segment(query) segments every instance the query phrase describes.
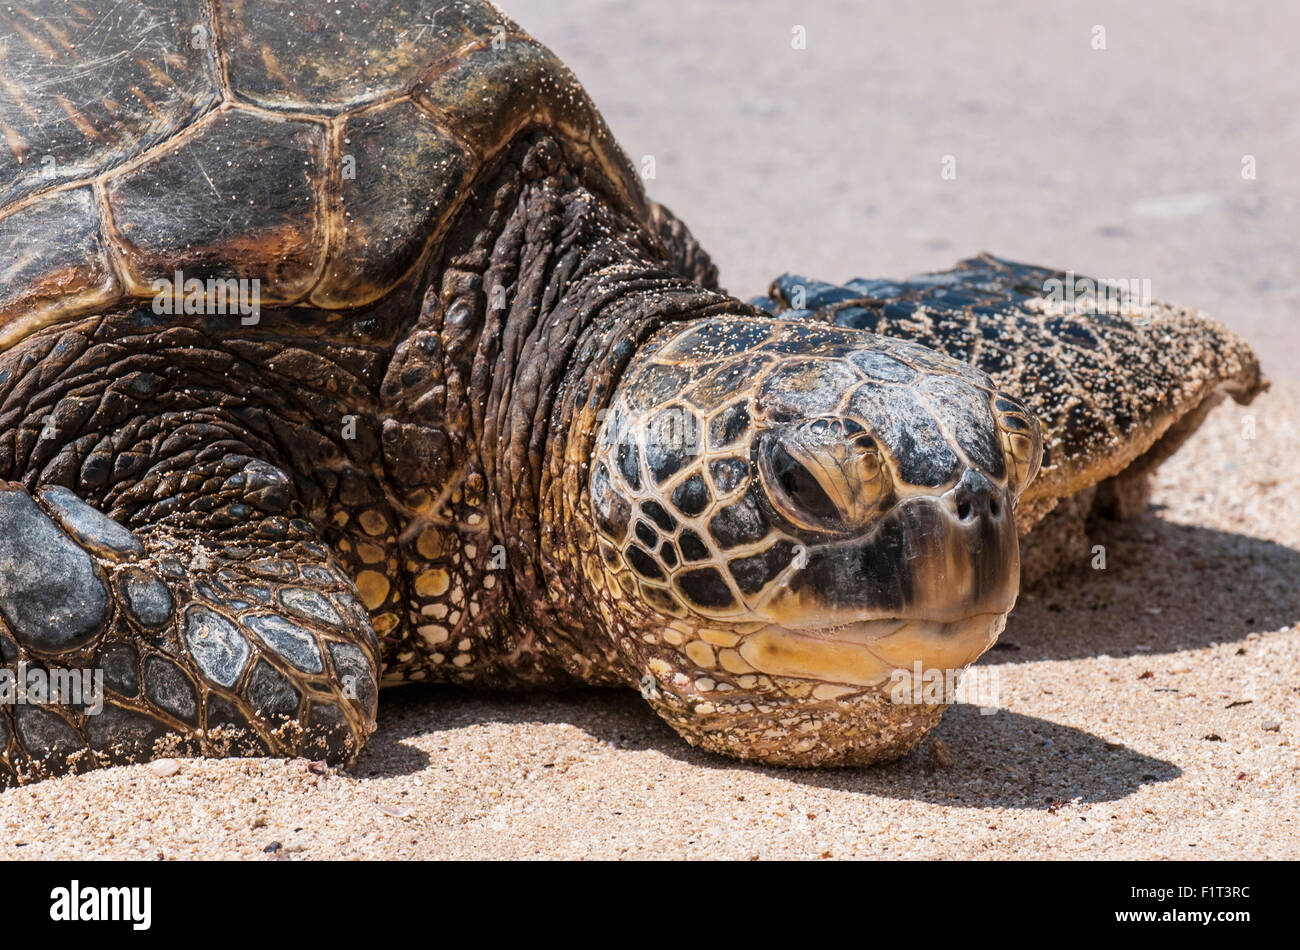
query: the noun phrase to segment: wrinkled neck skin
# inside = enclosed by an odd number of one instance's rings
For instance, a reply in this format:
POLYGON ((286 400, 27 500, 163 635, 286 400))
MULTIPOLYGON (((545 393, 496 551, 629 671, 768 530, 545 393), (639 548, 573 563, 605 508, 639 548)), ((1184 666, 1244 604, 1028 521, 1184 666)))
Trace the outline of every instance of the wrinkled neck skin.
POLYGON ((508 550, 517 613, 505 622, 524 620, 525 636, 514 638, 513 653, 522 660, 522 645, 533 640, 533 656, 544 656, 578 682, 610 684, 636 682, 637 674, 620 660, 620 645, 590 586, 600 569, 587 489, 597 429, 617 383, 642 342, 666 324, 726 313, 750 313, 749 308, 732 298, 710 292, 669 271, 662 250, 631 215, 582 187, 560 162, 546 139, 521 161, 525 177, 511 215, 496 240, 481 284, 489 300, 495 287, 512 286, 495 318, 487 321, 471 393, 490 385, 480 438, 487 478, 494 488, 492 519, 508 550))
POLYGON ((297 518, 325 544, 357 586, 380 640, 386 684, 423 680, 510 686, 622 681, 608 634, 580 579, 592 544, 583 507, 597 416, 640 342, 665 323, 748 308, 670 273, 664 248, 639 223, 641 215, 580 178, 553 138, 522 140, 474 189, 440 245, 444 251, 398 290, 360 312, 267 308, 255 327, 222 317, 156 315, 144 304, 45 329, 0 354, 0 479, 67 487, 126 526, 147 533, 162 520, 183 529, 203 501, 192 472, 209 460, 241 454, 282 469, 294 484, 288 517, 297 518))

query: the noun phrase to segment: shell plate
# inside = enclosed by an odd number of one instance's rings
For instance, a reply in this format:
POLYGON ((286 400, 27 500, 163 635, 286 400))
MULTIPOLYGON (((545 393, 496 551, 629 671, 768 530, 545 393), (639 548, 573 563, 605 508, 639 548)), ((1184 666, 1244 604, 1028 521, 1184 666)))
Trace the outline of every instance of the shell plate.
POLYGON ((557 59, 489 3, 459 0, 433 5, 421 0, 346 0, 301 8, 267 0, 146 0, 116 8, 108 17, 64 0, 37 0, 0 10, 0 317, 0 350, 45 326, 154 297, 160 280, 256 280, 261 304, 341 310, 364 306, 383 297, 434 252, 474 180, 524 127, 544 127, 573 150, 600 190, 641 216, 647 211, 639 180, 576 79, 557 59))

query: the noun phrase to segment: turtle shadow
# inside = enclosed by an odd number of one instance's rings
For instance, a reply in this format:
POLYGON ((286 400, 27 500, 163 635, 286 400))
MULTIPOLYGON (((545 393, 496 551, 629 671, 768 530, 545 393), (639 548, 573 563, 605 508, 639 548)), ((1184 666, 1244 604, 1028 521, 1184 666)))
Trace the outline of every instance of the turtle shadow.
POLYGON ((1183 774, 1176 765, 1106 741, 1087 732, 1039 718, 1005 711, 983 716, 974 706, 952 706, 932 734, 907 756, 893 762, 869 767, 837 769, 792 769, 736 761, 692 747, 662 722, 634 691, 588 688, 562 693, 539 692, 507 693, 446 686, 407 687, 381 701, 380 727, 353 769, 357 777, 407 775, 437 763, 406 741, 418 737, 435 742, 441 732, 494 723, 517 725, 570 725, 611 748, 636 752, 652 752, 706 771, 748 772, 804 785, 900 800, 912 800, 958 807, 1051 810, 1071 801, 1086 803, 1119 800, 1148 784, 1170 781, 1183 774), (943 739, 949 762, 938 766, 930 751, 932 738, 943 739))
POLYGON ((1089 543, 1105 547, 1105 569, 1093 569, 1089 563, 1038 581, 1023 592, 1000 639, 986 658, 996 663, 1171 652, 1242 640, 1250 633, 1274 630, 1300 623, 1300 552, 1275 542, 1240 534, 1169 522, 1157 516, 1154 508, 1130 522, 1103 522, 1094 529, 1089 543))
POLYGON ((427 723, 434 720, 427 708, 428 699, 419 695, 423 690, 407 688, 381 691, 377 727, 348 771, 354 778, 391 778, 417 774, 431 767, 432 758, 428 753, 404 740, 427 731, 427 723))

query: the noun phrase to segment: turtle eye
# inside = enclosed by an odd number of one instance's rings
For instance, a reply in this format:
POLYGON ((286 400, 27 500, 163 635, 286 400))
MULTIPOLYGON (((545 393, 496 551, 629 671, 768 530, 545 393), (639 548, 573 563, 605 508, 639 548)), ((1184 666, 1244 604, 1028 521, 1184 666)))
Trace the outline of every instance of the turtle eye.
POLYGON ((819 481, 807 467, 795 459, 780 442, 774 442, 770 447, 767 460, 770 475, 777 489, 774 500, 784 512, 798 522, 807 524, 810 519, 817 523, 835 522, 840 520, 839 510, 819 481))
POLYGON ((773 506, 792 523, 817 531, 842 531, 847 528, 858 528, 870 521, 889 494, 889 478, 876 441, 859 425, 840 419, 812 419, 766 435, 759 440, 761 473, 773 506))

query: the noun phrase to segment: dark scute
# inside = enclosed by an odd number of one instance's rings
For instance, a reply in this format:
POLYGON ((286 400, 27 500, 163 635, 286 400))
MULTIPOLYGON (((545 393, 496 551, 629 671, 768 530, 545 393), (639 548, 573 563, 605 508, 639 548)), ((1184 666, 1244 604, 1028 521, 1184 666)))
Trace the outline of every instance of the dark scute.
POLYGON ((151 757, 157 741, 169 735, 171 730, 168 725, 143 713, 123 707, 108 701, 99 714, 87 717, 85 727, 91 748, 108 753, 112 760, 121 762, 134 761, 151 757))
POLYGON ((632 545, 628 548, 626 556, 629 564, 637 573, 644 577, 652 579, 662 579, 664 575, 662 570, 658 563, 652 556, 636 545, 632 545))
POLYGON ((397 282, 415 262, 429 235, 435 232, 474 167, 457 144, 411 102, 401 101, 348 118, 342 132, 344 153, 354 158, 354 176, 341 179, 341 197, 348 224, 322 287, 313 292, 313 301, 340 303, 355 299, 367 299, 397 282))
MULTIPOLYGON (((0 95, 0 125, 8 134, 11 147, 0 149, 0 205, 11 205, 18 197, 73 179, 90 177, 174 136, 220 95, 209 64, 212 44, 194 45, 192 29, 206 20, 204 0, 136 0, 113 16, 96 4, 50 3, 6 7, 0 47, 0 72, 11 90, 21 88, 21 95, 0 95), (42 162, 45 155, 55 157, 55 163, 42 162), (75 111, 74 122, 65 110, 75 111)), ((57 248, 53 241, 40 248, 44 254, 57 248)))
POLYGON ((298 711, 301 695, 292 682, 263 659, 259 658, 248 681, 247 698, 255 713, 268 720, 293 718, 298 711))
POLYGON ((83 545, 99 551, 124 556, 141 555, 144 550, 142 545, 132 533, 100 511, 89 505, 71 491, 60 486, 53 486, 40 490, 40 497, 49 508, 53 516, 72 537, 83 545))
POLYGON ((642 412, 657 408, 673 400, 690 380, 690 373, 682 367, 660 364, 653 364, 636 376, 629 388, 628 399, 630 405, 638 412, 642 412))
POLYGON ((330 644, 329 649, 335 672, 345 698, 354 700, 361 708, 369 720, 376 715, 378 699, 378 687, 375 667, 359 648, 351 644, 334 642, 330 644))
POLYGON ((647 460, 653 476, 657 482, 662 483, 684 467, 690 459, 686 452, 678 448, 664 446, 652 442, 647 448, 647 460))
POLYGON ((665 532, 672 532, 676 526, 676 522, 660 504, 654 501, 643 501, 640 506, 643 514, 650 518, 657 526, 665 532))
POLYGON ((672 494, 672 502, 680 512, 689 517, 697 516, 707 509, 711 501, 711 496, 707 485, 702 477, 697 474, 691 476, 675 488, 672 494))
POLYGON ((1030 433, 1034 431, 1030 423, 1019 414, 1007 414, 1001 418, 1002 425, 1012 432, 1030 433))
POLYGON ((851 289, 821 281, 807 278, 800 275, 786 273, 774 280, 774 285, 783 298, 793 306, 800 306, 811 309, 817 309, 837 303, 855 299, 863 295, 851 289))
POLYGON ((51 709, 30 703, 23 703, 13 707, 18 735, 22 743, 34 759, 56 770, 65 764, 69 755, 85 748, 82 738, 70 724, 51 709))
POLYGON ((128 643, 115 640, 104 645, 99 654, 98 663, 104 674, 104 683, 106 687, 124 698, 134 698, 139 693, 139 658, 135 647, 128 643))
POLYGON ((742 391, 761 375, 771 363, 771 358, 759 356, 737 358, 709 374, 706 378, 689 390, 686 396, 690 403, 708 414, 734 398, 737 393, 742 391))
POLYGON ((759 541, 767 535, 769 526, 751 490, 739 501, 721 510, 710 522, 710 530, 720 547, 727 549, 759 541))
POLYGON ((663 589, 646 584, 640 584, 640 595, 648 604, 665 614, 672 615, 681 615, 683 611, 682 606, 671 592, 663 589))
POLYGON ((628 501, 614 489, 609 471, 603 462, 596 466, 592 477, 591 492, 594 516, 601 531, 618 542, 622 541, 626 534, 628 521, 631 514, 631 507, 628 501))
POLYGON ((151 655, 144 660, 144 678, 145 694, 155 705, 179 719, 192 725, 197 725, 198 715, 198 704, 194 684, 178 665, 158 655, 151 655))
POLYGON ((272 599, 270 589, 259 585, 241 585, 236 588, 242 596, 253 602, 264 605, 269 605, 272 599))
POLYGON ((513 30, 513 24, 490 5, 456 0, 431 7, 420 0, 345 0, 324 5, 296 8, 297 16, 290 18, 280 0, 244 0, 238 3, 216 5, 228 59, 231 84, 240 95, 271 108, 290 108, 329 112, 397 93, 439 60, 482 37, 491 35, 491 27, 497 23, 513 30))
POLYGON ((349 757, 354 751, 351 731, 344 715, 336 706, 315 700, 311 702, 306 724, 309 736, 303 753, 312 757, 320 757, 332 762, 342 761, 349 757))
POLYGON ((874 310, 859 306, 845 306, 834 310, 834 324, 858 330, 876 331, 879 323, 879 314, 874 310))
POLYGON ((677 585, 682 594, 701 607, 718 609, 732 606, 734 599, 730 590, 721 576, 715 569, 710 567, 684 572, 677 577, 677 585))
POLYGON ((645 521, 638 521, 635 528, 635 533, 637 537, 646 548, 652 550, 659 544, 659 536, 654 527, 645 521))
POLYGON ((934 419, 910 389, 894 386, 865 384, 855 392, 850 403, 851 410, 870 424, 880 445, 896 462, 900 479, 906 485, 931 487, 947 484, 957 478, 963 466, 934 419))
POLYGON ((266 643, 268 647, 301 671, 315 674, 323 671, 323 660, 314 635, 308 630, 282 617, 258 615, 244 618, 244 623, 266 643))
POLYGON ((661 546, 659 554, 664 564, 670 569, 676 567, 678 560, 676 549, 671 541, 665 541, 661 546))
POLYGON ((646 462, 655 480, 661 484, 680 470, 701 452, 701 425, 694 413, 679 406, 670 406, 653 416, 646 433, 646 462))
POLYGON ((746 558, 733 560, 729 565, 729 569, 738 586, 743 593, 750 595, 757 593, 791 563, 795 556, 795 545, 787 541, 780 541, 763 553, 746 558))
POLYGON ((678 544, 683 560, 688 561, 700 561, 708 559, 710 555, 709 550, 695 532, 689 529, 683 529, 678 539, 678 544))
POLYGON ((771 333, 771 324, 760 320, 729 318, 724 317, 709 320, 676 337, 666 345, 660 355, 666 358, 679 357, 695 360, 716 358, 733 355, 753 348, 764 342, 771 333))
POLYGON ((336 580, 335 575, 327 569, 310 565, 301 566, 301 575, 304 581, 309 583, 328 588, 334 584, 336 580))
POLYGON ((240 709, 231 701, 217 692, 210 692, 207 697, 206 727, 210 742, 219 742, 219 748, 232 755, 260 755, 271 751, 240 709), (214 736, 218 731, 221 736, 214 736))
POLYGON ((726 458, 715 460, 710 463, 710 472, 716 489, 719 493, 724 495, 734 490, 746 481, 750 473, 750 466, 748 462, 739 458, 726 458))
POLYGON ((283 606, 302 617, 336 626, 343 626, 343 621, 336 608, 321 594, 315 591, 303 588, 285 588, 279 592, 278 599, 283 606))
MULTIPOLYGON (((860 347, 863 341, 858 334, 847 332, 842 328, 832 326, 818 319, 784 323, 775 338, 763 348, 764 352, 786 356, 813 356, 840 359, 846 357, 860 347)), ((805 311, 792 310, 782 314, 782 321, 805 311)))
POLYGON ((186 613, 185 640, 200 671, 209 679, 221 686, 232 687, 243 672, 251 653, 249 644, 237 627, 223 616, 202 606, 193 606, 186 613))
POLYGON ((25 646, 38 652, 55 653, 77 649, 94 640, 108 616, 109 596, 90 556, 54 524, 22 490, 0 490, 0 610, 10 629, 25 646))
POLYGON ((250 569, 255 573, 264 577, 283 580, 293 579, 297 577, 297 570, 293 564, 283 559, 273 558, 260 560, 249 564, 250 569))
POLYGON ((155 576, 142 571, 123 571, 119 576, 119 587, 125 609, 138 622, 146 628, 160 627, 170 620, 174 604, 167 586, 155 576))
POLYGON ((906 290, 905 286, 892 280, 875 278, 856 278, 846 282, 845 286, 855 292, 861 297, 885 299, 902 295, 906 290))
POLYGON ((709 429, 709 443, 712 448, 720 448, 730 445, 748 430, 751 420, 745 403, 738 403, 726 408, 712 419, 709 429))
POLYGON ((629 487, 635 490, 640 490, 641 486, 640 454, 637 446, 633 443, 624 442, 619 445, 617 452, 617 462, 619 470, 629 487))
POLYGON ((316 278, 324 242, 317 180, 326 156, 325 131, 315 124, 269 117, 237 109, 211 113, 173 149, 160 150, 146 162, 110 179, 107 190, 114 221, 126 239, 126 266, 146 282, 182 270, 186 279, 228 278, 261 279, 262 304, 306 291, 316 278), (170 213, 158 214, 159 196, 165 196, 170 213))

